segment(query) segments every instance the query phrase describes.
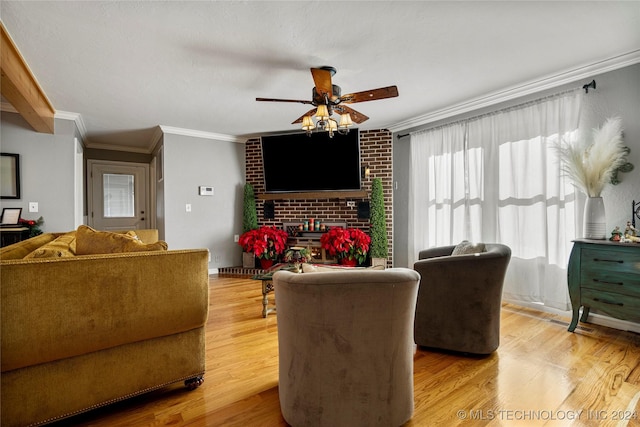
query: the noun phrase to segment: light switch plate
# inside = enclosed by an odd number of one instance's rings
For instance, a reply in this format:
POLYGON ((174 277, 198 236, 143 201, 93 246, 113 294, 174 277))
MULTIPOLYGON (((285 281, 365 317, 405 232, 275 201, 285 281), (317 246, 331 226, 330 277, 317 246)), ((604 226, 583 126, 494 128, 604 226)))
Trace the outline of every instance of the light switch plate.
POLYGON ((38 202, 29 202, 29 212, 37 213, 39 209, 38 202))

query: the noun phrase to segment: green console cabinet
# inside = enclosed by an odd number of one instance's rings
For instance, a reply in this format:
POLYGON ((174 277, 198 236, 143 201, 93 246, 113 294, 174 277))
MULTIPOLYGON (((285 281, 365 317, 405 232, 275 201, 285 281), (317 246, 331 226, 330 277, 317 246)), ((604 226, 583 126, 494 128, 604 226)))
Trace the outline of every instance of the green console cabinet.
POLYGON ((573 333, 577 325, 580 307, 584 307, 580 322, 586 322, 590 309, 595 309, 600 313, 616 318, 640 323, 640 243, 622 243, 600 240, 579 239, 574 241, 574 245, 570 256, 568 268, 568 284, 573 314, 568 330, 573 333))

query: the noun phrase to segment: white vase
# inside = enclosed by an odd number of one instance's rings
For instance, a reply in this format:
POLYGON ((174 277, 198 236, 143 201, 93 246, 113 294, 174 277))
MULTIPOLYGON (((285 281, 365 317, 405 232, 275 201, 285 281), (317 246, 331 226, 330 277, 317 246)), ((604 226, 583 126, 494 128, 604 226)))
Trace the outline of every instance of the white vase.
POLYGON ((584 208, 583 231, 583 237, 587 239, 603 240, 606 239, 606 229, 605 209, 603 199, 602 197, 588 197, 584 208))

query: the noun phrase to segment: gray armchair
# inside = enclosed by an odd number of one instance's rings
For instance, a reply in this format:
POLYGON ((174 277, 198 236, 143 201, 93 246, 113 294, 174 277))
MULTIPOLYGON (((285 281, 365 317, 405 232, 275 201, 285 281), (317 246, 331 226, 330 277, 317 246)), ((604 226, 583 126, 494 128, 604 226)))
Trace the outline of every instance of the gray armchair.
POLYGON ((417 345, 421 346, 474 354, 490 354, 498 348, 500 335, 500 316, 503 282, 511 254, 510 248, 501 244, 486 244, 486 251, 477 254, 451 255, 455 246, 447 246, 424 250, 419 253, 419 260, 414 264, 414 268, 421 276, 415 317, 414 338, 417 345))
POLYGON ((415 270, 404 269, 362 270, 295 274, 287 271, 276 272, 273 276, 277 310, 279 353, 279 398, 283 417, 291 426, 400 426, 412 417, 414 408, 413 389, 413 324, 419 277, 415 270))

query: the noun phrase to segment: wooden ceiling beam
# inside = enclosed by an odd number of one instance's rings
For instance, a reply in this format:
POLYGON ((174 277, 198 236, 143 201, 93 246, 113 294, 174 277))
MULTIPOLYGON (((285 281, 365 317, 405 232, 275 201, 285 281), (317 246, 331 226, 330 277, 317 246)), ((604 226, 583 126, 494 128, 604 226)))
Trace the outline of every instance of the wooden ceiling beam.
POLYGON ((54 118, 55 110, 11 38, 0 21, 1 38, 0 43, 0 69, 1 73, 0 84, 0 91, 3 97, 7 99, 18 112, 37 132, 54 134, 54 118))

